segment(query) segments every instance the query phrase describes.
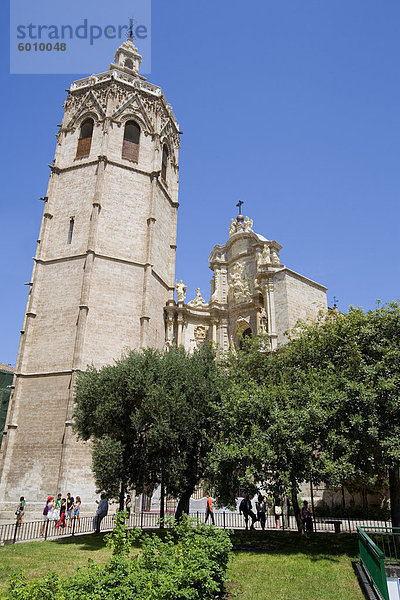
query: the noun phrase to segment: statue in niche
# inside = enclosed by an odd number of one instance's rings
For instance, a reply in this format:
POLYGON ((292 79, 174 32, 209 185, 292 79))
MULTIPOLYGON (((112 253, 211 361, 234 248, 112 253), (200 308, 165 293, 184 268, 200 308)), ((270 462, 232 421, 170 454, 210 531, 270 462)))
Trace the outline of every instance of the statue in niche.
POLYGON ((272 264, 279 265, 280 263, 279 255, 277 250, 273 248, 271 250, 272 264))
POLYGON ((251 299, 249 287, 249 284, 245 276, 244 269, 244 265, 238 262, 234 266, 231 274, 229 280, 229 292, 232 296, 234 300, 238 302, 250 300, 251 299))
POLYGON ((175 288, 177 295, 178 302, 184 302, 186 295, 187 286, 183 284, 182 280, 179 280, 181 281, 175 283, 175 288))
POLYGON ((261 335, 267 335, 268 331, 268 321, 266 312, 264 307, 262 307, 259 312, 259 332, 257 332, 261 335))
POLYGON ((269 246, 265 245, 263 248, 262 252, 259 256, 258 264, 260 265, 271 264, 271 259, 270 250, 269 246))
POLYGON ((195 298, 189 302, 188 301, 188 306, 196 307, 205 305, 205 300, 203 299, 201 295, 200 288, 197 288, 195 298))

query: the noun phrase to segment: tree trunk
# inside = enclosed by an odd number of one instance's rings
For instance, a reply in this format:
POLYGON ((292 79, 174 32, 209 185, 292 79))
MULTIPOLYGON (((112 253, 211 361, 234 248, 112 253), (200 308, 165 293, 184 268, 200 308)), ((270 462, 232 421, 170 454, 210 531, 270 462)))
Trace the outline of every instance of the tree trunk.
POLYGON ((313 528, 316 534, 317 530, 316 527, 315 514, 314 497, 313 488, 313 484, 311 480, 310 481, 310 486, 311 500, 312 512, 313 528))
POLYGON ((400 479, 399 466, 389 468, 389 483, 390 495, 391 513, 392 527, 400 527, 400 479))
POLYGON ((303 533, 303 528, 302 524, 300 508, 298 504, 297 493, 297 486, 295 482, 292 482, 292 487, 291 491, 292 497, 292 503, 299 533, 303 533))
POLYGON ((193 486, 189 491, 189 489, 184 491, 180 497, 176 510, 175 515, 175 519, 179 522, 182 518, 183 513, 189 514, 189 506, 190 498, 194 490, 193 486))
POLYGON ((165 488, 163 472, 161 474, 160 495, 160 528, 164 528, 165 510, 165 488))
POLYGON ((119 498, 119 510, 122 511, 124 510, 125 496, 126 487, 125 486, 125 482, 121 480, 121 484, 119 498))

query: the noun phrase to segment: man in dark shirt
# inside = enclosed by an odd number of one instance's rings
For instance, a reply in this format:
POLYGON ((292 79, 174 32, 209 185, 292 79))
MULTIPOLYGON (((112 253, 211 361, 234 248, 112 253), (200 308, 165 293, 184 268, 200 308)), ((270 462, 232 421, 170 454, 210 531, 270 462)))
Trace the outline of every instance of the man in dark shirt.
POLYGON ((72 513, 74 505, 74 497, 71 496, 71 493, 67 493, 66 504, 66 520, 69 520, 69 527, 71 527, 72 523, 72 513))
POLYGON ((102 493, 100 501, 95 500, 98 506, 96 513, 96 515, 93 520, 93 528, 96 534, 100 534, 100 524, 103 519, 108 513, 108 502, 105 493, 102 493))
POLYGON ((249 515, 252 521, 250 529, 254 529, 254 524, 257 518, 252 509, 252 504, 248 493, 242 500, 239 506, 239 513, 243 514, 245 521, 245 526, 246 530, 248 529, 248 525, 249 515))

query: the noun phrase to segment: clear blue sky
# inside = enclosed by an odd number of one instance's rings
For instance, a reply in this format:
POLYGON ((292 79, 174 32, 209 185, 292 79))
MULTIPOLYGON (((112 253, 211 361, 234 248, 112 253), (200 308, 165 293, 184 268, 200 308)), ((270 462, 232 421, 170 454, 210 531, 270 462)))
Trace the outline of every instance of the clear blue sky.
MULTIPOLYGON (((230 218, 236 214, 235 203, 244 200, 244 213, 254 219, 254 230, 282 244, 281 260, 289 267, 327 286, 330 305, 335 294, 343 311, 351 304, 373 309, 378 298, 385 302, 399 298, 400 87, 399 78, 400 34, 400 3, 396 0, 273 0, 227 1, 152 0, 152 67, 147 79, 162 87, 184 132, 180 160, 181 179, 176 276, 188 285, 188 300, 199 286, 208 300, 210 273, 207 258, 214 244, 226 241, 230 218)), ((1 43, 2 188, 0 248, 0 361, 14 365, 28 292, 23 282, 29 281, 43 207, 38 198, 45 194, 55 147, 55 135, 70 82, 83 75, 9 75, 8 14, 3 15, 1 43)), ((113 55, 96 71, 107 70, 113 55)), ((82 13, 89 2, 81 1, 82 13)))

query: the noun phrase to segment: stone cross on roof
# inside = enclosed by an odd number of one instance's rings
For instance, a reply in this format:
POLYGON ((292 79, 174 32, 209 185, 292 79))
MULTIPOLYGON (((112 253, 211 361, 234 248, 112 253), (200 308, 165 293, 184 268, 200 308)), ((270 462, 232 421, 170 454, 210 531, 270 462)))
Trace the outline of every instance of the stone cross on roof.
POLYGON ((128 32, 129 34, 128 39, 132 41, 134 37, 133 30, 133 22, 134 22, 133 18, 130 18, 129 21, 129 28, 128 32))
POLYGON ((242 214, 241 210, 241 206, 245 203, 242 201, 240 199, 236 206, 238 207, 239 211, 238 215, 239 214, 240 215, 242 214))

